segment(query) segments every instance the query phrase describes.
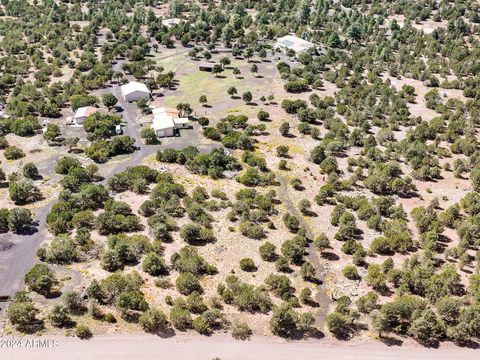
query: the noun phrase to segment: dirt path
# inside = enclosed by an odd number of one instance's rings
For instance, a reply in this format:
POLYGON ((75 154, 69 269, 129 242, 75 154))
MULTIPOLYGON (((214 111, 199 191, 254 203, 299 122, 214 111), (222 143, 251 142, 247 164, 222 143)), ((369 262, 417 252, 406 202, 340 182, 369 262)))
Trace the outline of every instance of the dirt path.
POLYGON ((370 343, 349 342, 343 343, 338 341, 329 343, 314 341, 289 342, 278 338, 268 337, 255 337, 250 341, 241 342, 233 340, 230 335, 220 334, 209 337, 193 335, 180 335, 173 338, 163 338, 153 335, 123 335, 115 334, 95 337, 88 341, 83 341, 76 338, 57 337, 23 338, 21 347, 10 348, 0 347, 0 358, 7 360, 21 360, 25 359, 48 360, 71 358, 77 360, 98 358, 103 359, 169 359, 182 360, 186 359, 205 360, 217 359, 226 360, 254 360, 333 359, 338 360, 342 359, 355 360, 369 359, 396 360, 437 359, 435 360, 478 359, 479 354, 477 350, 446 345, 438 349, 430 349, 412 345, 397 347, 388 347, 382 344, 370 343), (42 340, 44 344, 51 344, 50 348, 27 347, 27 340, 42 340))
MULTIPOLYGON (((320 281, 316 288, 317 291, 314 298, 319 305, 319 307, 315 313, 316 324, 319 329, 323 329, 325 318, 328 312, 328 308, 332 301, 326 292, 324 281, 321 275, 325 273, 325 269, 317 254, 313 241, 310 241, 309 245, 307 258, 312 264, 316 270, 317 277, 320 281)), ((292 201, 289 195, 287 186, 288 182, 282 175, 277 173, 277 178, 280 184, 280 190, 278 194, 279 198, 285 206, 288 212, 296 217, 299 221, 301 227, 305 228, 307 235, 310 240, 313 240, 314 235, 309 225, 305 222, 303 217, 292 201)))

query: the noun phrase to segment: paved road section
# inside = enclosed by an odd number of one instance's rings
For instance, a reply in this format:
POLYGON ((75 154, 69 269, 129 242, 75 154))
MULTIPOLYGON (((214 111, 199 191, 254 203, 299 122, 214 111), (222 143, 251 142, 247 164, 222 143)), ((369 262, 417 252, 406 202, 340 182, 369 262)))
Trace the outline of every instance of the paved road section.
MULTIPOLYGON (((318 340, 294 342, 289 342, 278 338, 256 337, 249 341, 242 342, 233 340, 230 335, 220 334, 209 337, 190 335, 179 335, 169 338, 163 338, 153 335, 125 335, 115 334, 95 337, 89 340, 80 340, 76 338, 54 337, 45 336, 36 338, 28 337, 22 338, 23 345, 18 345, 12 348, 0 347, 0 358, 6 360, 44 360, 69 359, 82 360, 101 359, 130 360, 134 359, 197 360, 211 360, 217 358, 223 360, 307 360, 312 359, 355 360, 371 359, 382 360, 431 360, 479 359, 480 351, 467 348, 461 348, 450 345, 445 345, 438 349, 429 349, 414 345, 389 347, 380 343, 337 342, 327 343, 318 340), (32 339, 43 340, 43 346, 50 344, 50 348, 41 348, 39 344, 35 345, 32 339)), ((1 342, 7 338, 0 338, 1 342)))

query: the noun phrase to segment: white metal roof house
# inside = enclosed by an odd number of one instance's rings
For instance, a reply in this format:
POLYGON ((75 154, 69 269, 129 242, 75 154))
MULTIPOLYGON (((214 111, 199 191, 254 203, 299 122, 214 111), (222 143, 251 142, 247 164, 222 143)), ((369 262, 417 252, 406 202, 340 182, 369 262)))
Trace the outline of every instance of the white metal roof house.
POLYGON ((297 55, 302 53, 306 51, 311 48, 313 48, 316 46, 314 44, 308 41, 302 39, 296 36, 290 35, 286 35, 286 36, 279 38, 276 43, 276 47, 281 49, 284 51, 289 50, 293 50, 297 55))
POLYGON ((166 137, 173 136, 174 132, 175 124, 172 117, 168 115, 164 114, 156 114, 158 115, 154 115, 152 126, 154 130, 157 137, 166 137))
POLYGON ((178 129, 183 128, 188 128, 191 126, 188 118, 174 118, 175 129, 176 128, 178 129))
POLYGON ((145 84, 133 81, 121 86, 122 95, 126 101, 130 102, 137 101, 142 98, 149 99, 151 94, 150 90, 148 88, 145 84))
POLYGON ((77 125, 79 125, 83 124, 83 123, 87 117, 99 111, 99 109, 95 107, 91 106, 85 106, 87 107, 82 107, 77 109, 74 116, 74 120, 77 125))
POLYGON ((152 113, 154 116, 152 126, 154 130, 158 137, 165 137, 174 135, 174 129, 189 128, 190 126, 190 122, 188 118, 179 118, 177 109, 162 107, 152 109, 152 113))

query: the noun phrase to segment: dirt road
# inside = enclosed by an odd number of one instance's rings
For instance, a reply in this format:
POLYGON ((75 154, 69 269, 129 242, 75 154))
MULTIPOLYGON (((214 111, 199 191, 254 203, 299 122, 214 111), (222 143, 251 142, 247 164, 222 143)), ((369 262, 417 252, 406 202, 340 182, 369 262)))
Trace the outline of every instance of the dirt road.
POLYGON ((418 359, 427 360, 435 358, 435 360, 478 359, 480 352, 476 350, 451 346, 443 346, 439 349, 427 349, 419 346, 397 347, 388 347, 382 344, 368 343, 333 343, 327 344, 316 341, 300 342, 288 342, 281 339, 257 337, 245 342, 235 341, 227 334, 220 334, 209 337, 205 337, 189 335, 178 335, 173 338, 162 338, 152 335, 108 335, 95 337, 87 341, 83 341, 76 338, 52 337, 41 337, 35 339, 48 340, 58 342, 49 348, 27 348, 27 339, 33 338, 23 338, 22 346, 8 349, 0 346, 0 358, 7 360, 21 360, 25 359, 46 360, 64 359, 68 358, 77 360, 88 359, 130 359, 201 360, 219 359, 224 360, 266 360, 271 359, 280 360, 313 359, 358 360, 367 359, 390 360, 404 359, 413 360, 418 359))

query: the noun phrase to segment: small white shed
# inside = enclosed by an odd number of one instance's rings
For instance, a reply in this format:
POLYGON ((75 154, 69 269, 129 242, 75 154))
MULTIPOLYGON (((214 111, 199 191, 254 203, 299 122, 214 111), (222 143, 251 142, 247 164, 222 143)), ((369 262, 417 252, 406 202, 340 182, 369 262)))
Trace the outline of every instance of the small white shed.
POLYGON ((99 109, 95 107, 91 106, 85 106, 87 107, 82 107, 77 109, 74 116, 74 120, 75 124, 80 125, 86 120, 86 118, 95 113, 99 111, 99 109))
POLYGON ((164 114, 156 114, 153 119, 152 126, 154 130, 157 137, 169 137, 174 135, 175 124, 173 119, 171 116, 164 114))
POLYGON ((133 81, 121 86, 121 91, 122 95, 126 101, 131 102, 137 101, 142 98, 149 99, 151 95, 151 92, 145 84, 133 81))

